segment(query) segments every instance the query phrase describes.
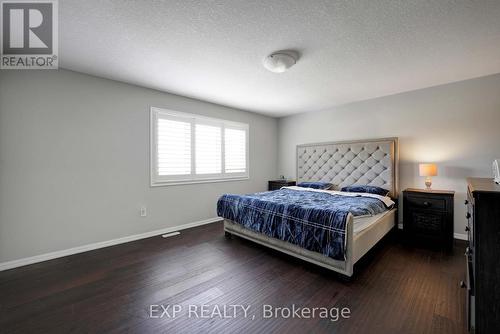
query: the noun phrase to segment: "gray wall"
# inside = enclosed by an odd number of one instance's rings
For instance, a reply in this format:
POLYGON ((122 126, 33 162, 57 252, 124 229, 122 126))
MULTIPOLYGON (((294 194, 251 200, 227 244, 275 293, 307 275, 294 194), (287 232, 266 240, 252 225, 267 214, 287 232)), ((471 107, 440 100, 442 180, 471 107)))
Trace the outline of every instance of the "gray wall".
POLYGON ((423 178, 418 176, 418 162, 437 162, 439 176, 433 178, 433 187, 437 189, 448 189, 456 191, 455 204, 455 232, 463 234, 465 226, 465 209, 463 204, 466 194, 466 176, 492 177, 491 166, 492 160, 500 157, 500 74, 381 98, 380 98, 354 103, 320 112, 301 114, 280 119, 279 124, 279 173, 291 177, 295 177, 295 146, 298 144, 341 140, 375 138, 396 136, 400 138, 400 165, 401 169, 400 182, 401 189, 408 187, 425 187, 423 178))
POLYGON ((134 86, 63 70, 55 71, 0 71, 0 263, 7 261, 183 224, 215 217, 216 199, 224 192, 245 193, 265 190, 267 179, 277 177, 277 120, 272 118, 134 86), (250 123, 250 180, 229 182, 150 188, 149 183, 149 106, 155 106, 242 122, 250 123), (141 204, 148 207, 148 216, 141 219, 139 212, 141 204))
POLYGON ((264 190, 268 179, 280 174, 295 177, 295 146, 302 143, 395 136, 401 139, 401 188, 423 186, 423 179, 418 176, 417 162, 433 161, 439 164, 439 176, 434 178, 434 188, 456 190, 455 232, 463 233, 465 212, 462 202, 465 197, 465 176, 491 176, 491 161, 500 156, 500 75, 496 75, 402 94, 355 103, 325 111, 297 115, 277 120, 263 116, 156 91, 67 71, 0 71, 0 263, 12 260, 188 223, 215 217, 215 201, 224 192, 244 193, 264 190), (250 123, 250 180, 153 188, 149 187, 149 105, 250 123), (141 205, 148 206, 148 217, 142 219, 138 213, 141 205))

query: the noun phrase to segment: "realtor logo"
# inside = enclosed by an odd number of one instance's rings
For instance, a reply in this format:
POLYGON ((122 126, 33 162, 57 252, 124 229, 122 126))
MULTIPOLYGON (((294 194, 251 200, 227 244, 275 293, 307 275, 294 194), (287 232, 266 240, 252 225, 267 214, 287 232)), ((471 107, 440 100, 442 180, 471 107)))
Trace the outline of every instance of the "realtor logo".
POLYGON ((45 0, 41 1, 31 0, 19 0, 17 1, 9 0, 0 1, 1 9, 0 16, 2 21, 1 26, 1 69, 58 69, 58 41, 57 0, 45 0))

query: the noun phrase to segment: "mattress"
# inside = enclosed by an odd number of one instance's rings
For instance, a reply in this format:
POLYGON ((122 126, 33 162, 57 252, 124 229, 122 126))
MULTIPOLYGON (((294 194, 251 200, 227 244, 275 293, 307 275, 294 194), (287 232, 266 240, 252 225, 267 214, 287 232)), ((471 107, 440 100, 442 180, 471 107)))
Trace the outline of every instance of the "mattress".
POLYGON ((382 219, 387 215, 391 213, 391 210, 386 211, 375 215, 369 216, 362 216, 354 217, 353 222, 353 230, 355 235, 360 233, 364 230, 368 228, 382 219))
POLYGON ((336 260, 345 260, 346 240, 346 227, 348 215, 357 216, 375 215, 387 211, 386 202, 391 200, 378 195, 329 191, 297 187, 287 187, 279 190, 245 195, 226 194, 219 198, 217 205, 217 212, 219 216, 237 223, 252 231, 262 233, 269 237, 285 241, 311 251, 323 254, 336 260))

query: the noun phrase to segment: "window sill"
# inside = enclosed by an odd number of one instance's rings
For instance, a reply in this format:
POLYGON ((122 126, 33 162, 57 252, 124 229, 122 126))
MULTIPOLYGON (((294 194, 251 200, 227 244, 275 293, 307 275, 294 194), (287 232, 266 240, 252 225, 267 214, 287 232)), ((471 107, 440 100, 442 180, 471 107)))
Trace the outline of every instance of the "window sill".
POLYGON ((192 180, 186 181, 152 181, 151 183, 151 187, 173 186, 186 185, 193 184, 212 183, 225 182, 238 181, 249 180, 249 176, 246 176, 242 177, 229 178, 209 179, 192 180))

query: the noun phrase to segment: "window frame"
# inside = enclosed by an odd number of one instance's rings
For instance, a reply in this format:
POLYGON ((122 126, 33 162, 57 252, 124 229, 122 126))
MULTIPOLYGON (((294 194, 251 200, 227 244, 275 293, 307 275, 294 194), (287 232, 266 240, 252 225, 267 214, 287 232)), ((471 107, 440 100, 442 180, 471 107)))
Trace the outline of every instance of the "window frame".
POLYGON ((250 179, 249 160, 249 124, 214 118, 196 114, 181 112, 163 108, 155 107, 150 107, 150 183, 151 187, 176 185, 234 181, 250 179), (157 152, 158 148, 157 137, 158 125, 158 120, 162 115, 166 118, 185 122, 189 119, 191 126, 191 174, 187 175, 177 175, 161 176, 158 172, 158 157, 157 152), (211 174, 195 174, 196 167, 195 124, 214 125, 221 126, 221 173, 211 174), (246 171, 242 173, 225 173, 225 128, 244 130, 246 143, 246 171))

